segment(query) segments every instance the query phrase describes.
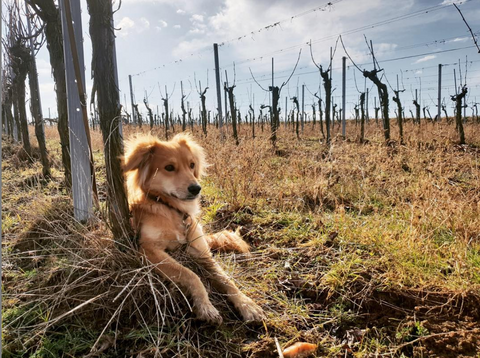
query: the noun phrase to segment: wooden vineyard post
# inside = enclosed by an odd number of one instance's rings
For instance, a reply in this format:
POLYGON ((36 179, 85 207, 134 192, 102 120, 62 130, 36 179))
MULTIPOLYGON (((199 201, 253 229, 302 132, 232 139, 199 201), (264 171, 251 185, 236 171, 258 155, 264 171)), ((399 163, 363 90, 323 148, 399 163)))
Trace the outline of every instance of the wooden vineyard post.
POLYGON ((370 118, 369 117, 369 90, 367 87, 366 92, 366 97, 365 112, 366 120, 368 124, 370 118))
POLYGON ((442 64, 439 64, 438 71, 438 100, 437 117, 437 121, 440 121, 441 117, 441 86, 442 68, 442 64))
POLYGON ((220 133, 221 139, 225 138, 224 137, 223 128, 222 106, 222 105, 220 81, 219 60, 218 51, 218 44, 214 42, 214 54, 215 72, 216 82, 217 94, 217 98, 218 122, 218 126, 220 133))
MULTIPOLYGON (((342 58, 342 119, 342 135, 345 140, 346 137, 346 121, 345 117, 346 109, 346 58, 344 55, 342 58)), ((362 136, 362 142, 363 140, 363 134, 362 136)))
POLYGON ((272 136, 275 136, 274 143, 276 140, 276 122, 275 124, 276 119, 274 115, 273 111, 274 91, 273 93, 274 85, 274 59, 272 56, 271 63, 272 83, 271 87, 270 91, 271 89, 272 94, 270 98, 270 103, 271 107, 270 109, 271 121, 272 127, 271 125, 272 131, 272 136))
MULTIPOLYGON (((183 88, 183 83, 184 82, 180 81, 181 87, 181 101, 182 119, 182 131, 185 131, 186 129, 186 118, 187 112, 185 108, 185 100, 186 96, 184 95, 183 88)), ((157 107, 157 114, 158 112, 158 105, 157 107)))
POLYGON ((304 100, 305 86, 303 83, 302 88, 302 107, 301 122, 301 126, 302 134, 303 136, 304 129, 305 115, 304 100))
POLYGON ((60 5, 62 25, 67 91, 68 121, 69 125, 72 180, 72 188, 74 212, 75 219, 82 222, 88 220, 92 214, 92 198, 93 194, 92 187, 93 181, 90 157, 91 153, 91 149, 88 143, 88 139, 83 116, 82 105, 86 110, 86 103, 82 103, 81 99, 85 100, 84 93, 79 93, 78 81, 83 85, 85 81, 83 54, 83 46, 80 4, 78 1, 59 0, 60 5), (78 61, 77 63, 80 70, 80 78, 76 78, 75 67, 74 61, 78 61), (67 19, 67 11, 71 13, 72 21, 69 25, 67 19), (74 44, 76 49, 76 54, 75 59, 72 50, 74 44), (76 43, 71 44, 72 38, 76 43))
MULTIPOLYGON (((228 112, 227 95, 227 91, 224 91, 224 100, 225 116, 225 125, 228 125, 228 112)), ((224 89, 226 85, 226 82, 224 82, 224 89)))
MULTIPOLYGON (((132 115, 132 121, 134 125, 137 125, 137 118, 135 109, 135 105, 133 91, 132 81, 132 77, 133 76, 129 75, 129 80, 130 94, 131 100, 132 112, 131 117, 132 115)), ((141 124, 140 122, 140 126, 141 128, 141 124)))

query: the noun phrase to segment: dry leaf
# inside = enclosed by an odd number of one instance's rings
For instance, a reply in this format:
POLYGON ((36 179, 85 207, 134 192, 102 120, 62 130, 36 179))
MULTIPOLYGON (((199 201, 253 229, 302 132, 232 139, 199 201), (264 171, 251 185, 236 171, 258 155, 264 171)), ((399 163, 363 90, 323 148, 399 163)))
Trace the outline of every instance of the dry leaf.
POLYGON ((304 342, 298 342, 293 345, 285 349, 284 348, 283 354, 285 358, 296 358, 305 356, 313 352, 317 349, 317 345, 315 344, 308 343, 304 342))

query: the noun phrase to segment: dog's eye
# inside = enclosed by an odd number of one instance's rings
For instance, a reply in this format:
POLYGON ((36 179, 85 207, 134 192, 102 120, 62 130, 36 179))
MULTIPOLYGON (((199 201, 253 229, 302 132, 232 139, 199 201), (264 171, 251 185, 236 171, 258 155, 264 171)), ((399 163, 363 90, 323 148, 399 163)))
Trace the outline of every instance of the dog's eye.
POLYGON ((195 168, 195 163, 191 162, 193 163, 190 163, 190 168, 193 169, 195 168))
POLYGON ((167 165, 165 168, 165 170, 171 172, 175 170, 174 166, 172 165, 167 165))

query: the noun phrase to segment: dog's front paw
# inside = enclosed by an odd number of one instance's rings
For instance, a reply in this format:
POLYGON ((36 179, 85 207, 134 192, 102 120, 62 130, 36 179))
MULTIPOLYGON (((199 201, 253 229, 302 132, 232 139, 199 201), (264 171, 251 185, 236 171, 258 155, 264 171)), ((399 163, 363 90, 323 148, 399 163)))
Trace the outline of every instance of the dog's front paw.
POLYGON ((235 246, 234 251, 245 254, 245 255, 250 256, 250 245, 246 242, 243 239, 240 233, 240 227, 234 232, 228 232, 229 237, 231 242, 235 243, 235 246))
POLYGON ((223 320, 219 312, 210 302, 205 302, 207 303, 196 304, 194 307, 194 311, 198 319, 206 322, 212 324, 218 325, 222 324, 223 320))
POLYGON ((245 321, 250 322, 250 321, 259 322, 265 319, 265 315, 261 307, 256 304, 253 300, 246 296, 242 295, 243 297, 236 302, 235 305, 245 321))

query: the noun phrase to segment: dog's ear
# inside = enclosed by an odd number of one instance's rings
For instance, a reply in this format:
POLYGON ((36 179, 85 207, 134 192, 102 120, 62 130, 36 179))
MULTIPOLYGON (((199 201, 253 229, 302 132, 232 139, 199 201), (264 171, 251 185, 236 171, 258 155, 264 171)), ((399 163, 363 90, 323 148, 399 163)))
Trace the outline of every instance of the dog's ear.
POLYGON ((187 146, 195 158, 196 165, 194 171, 194 176, 198 179, 205 175, 205 170, 208 165, 206 161, 205 151, 193 138, 189 133, 178 133, 171 141, 176 141, 181 145, 187 146))
POLYGON ((194 171, 194 175, 197 179, 201 179, 205 174, 205 170, 208 165, 206 161, 204 149, 199 145, 195 142, 190 147, 196 158, 197 164, 195 167, 194 171))
POLYGON ((152 157, 157 144, 157 140, 152 136, 138 136, 133 138, 126 142, 126 146, 125 155, 123 158, 123 166, 124 172, 135 170, 145 166, 149 161, 152 157))

